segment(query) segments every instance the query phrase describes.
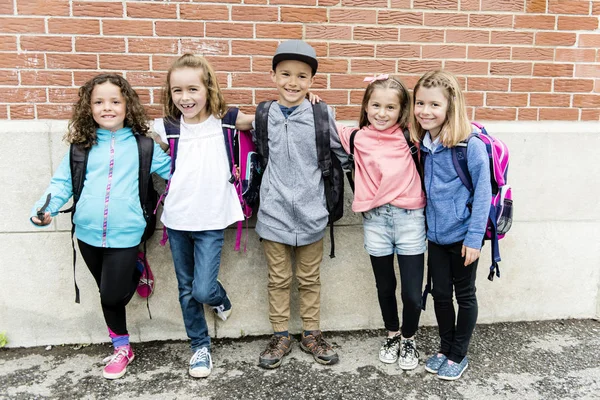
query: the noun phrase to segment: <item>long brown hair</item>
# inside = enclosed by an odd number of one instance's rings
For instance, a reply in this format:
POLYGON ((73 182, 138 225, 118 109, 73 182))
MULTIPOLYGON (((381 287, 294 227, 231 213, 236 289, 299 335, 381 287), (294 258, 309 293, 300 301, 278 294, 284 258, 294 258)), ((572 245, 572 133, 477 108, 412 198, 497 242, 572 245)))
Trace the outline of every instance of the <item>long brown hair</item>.
POLYGON ((173 101, 170 88, 171 88, 170 80, 172 71, 183 68, 191 68, 199 70, 201 81, 206 88, 207 94, 207 98, 206 107, 209 114, 221 119, 227 113, 227 105, 221 92, 216 75, 212 67, 204 57, 186 53, 174 62, 167 73, 166 85, 163 89, 162 98, 163 109, 165 117, 178 119, 181 115, 181 111, 176 106, 173 101))
POLYGON ((109 82, 120 88, 121 94, 125 100, 126 106, 126 114, 124 122, 124 127, 130 127, 135 134, 146 135, 149 130, 146 113, 144 107, 142 106, 138 95, 126 79, 119 75, 115 74, 100 74, 89 80, 79 89, 79 100, 74 104, 73 113, 68 125, 68 131, 64 137, 65 141, 74 144, 82 144, 85 148, 89 148, 97 143, 97 136, 96 131, 99 127, 93 117, 91 102, 91 98, 92 92, 95 86, 109 82))
POLYGON ((376 80, 370 83, 365 91, 361 104, 361 111, 359 123, 359 127, 362 128, 369 125, 368 117, 367 113, 368 103, 374 90, 377 89, 391 89, 397 92, 400 107, 400 111, 398 119, 396 122, 401 128, 405 128, 409 122, 410 110, 410 96, 407 88, 398 78, 390 77, 383 80, 376 80))

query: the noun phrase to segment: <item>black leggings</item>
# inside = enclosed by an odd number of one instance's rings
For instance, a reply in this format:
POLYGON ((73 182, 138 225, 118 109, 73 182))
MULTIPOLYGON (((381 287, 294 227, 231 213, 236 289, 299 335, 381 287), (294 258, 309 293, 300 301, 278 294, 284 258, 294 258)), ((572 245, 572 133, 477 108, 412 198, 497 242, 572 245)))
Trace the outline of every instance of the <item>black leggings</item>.
MULTIPOLYGON (((421 312, 423 276, 424 266, 424 254, 405 256, 397 255, 400 272, 401 286, 401 297, 403 306, 402 315, 402 327, 401 332, 403 337, 408 338, 412 337, 417 331, 421 312)), ((396 277, 394 269, 394 254, 380 257, 370 256, 377 287, 379 302, 385 326, 388 331, 395 332, 400 330, 396 294, 396 277)))
POLYGON ((127 248, 101 248, 92 246, 78 240, 80 252, 99 288, 102 308, 107 326, 117 335, 127 335, 126 314, 125 307, 129 302, 136 290, 141 273, 136 267, 136 262, 138 251, 138 246, 127 248))

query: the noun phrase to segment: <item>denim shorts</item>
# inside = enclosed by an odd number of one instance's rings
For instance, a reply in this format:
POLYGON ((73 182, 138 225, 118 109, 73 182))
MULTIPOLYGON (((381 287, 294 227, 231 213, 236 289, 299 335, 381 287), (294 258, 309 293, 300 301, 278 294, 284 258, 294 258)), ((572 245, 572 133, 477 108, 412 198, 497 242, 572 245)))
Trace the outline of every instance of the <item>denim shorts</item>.
POLYGON ((396 253, 400 255, 416 255, 425 253, 426 249, 426 240, 424 208, 410 210, 399 208, 389 204, 386 204, 363 213, 364 241, 364 246, 369 255, 379 257, 396 253))

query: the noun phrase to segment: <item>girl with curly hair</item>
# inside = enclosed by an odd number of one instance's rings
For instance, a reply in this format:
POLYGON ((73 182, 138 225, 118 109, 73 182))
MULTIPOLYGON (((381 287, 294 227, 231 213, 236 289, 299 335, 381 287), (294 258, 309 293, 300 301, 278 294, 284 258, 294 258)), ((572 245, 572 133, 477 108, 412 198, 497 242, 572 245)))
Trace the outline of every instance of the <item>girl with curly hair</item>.
MULTIPOLYGON (((73 216, 73 222, 80 252, 99 288, 102 309, 114 350, 103 370, 103 376, 108 379, 115 379, 123 376, 129 363, 135 358, 129 342, 125 308, 135 292, 142 273, 136 263, 138 249, 146 223, 140 203, 138 185, 139 164, 138 147, 135 135, 146 136, 149 129, 146 120, 146 114, 137 94, 124 78, 115 74, 100 74, 87 82, 79 89, 79 99, 75 105, 65 140, 73 146, 79 145, 88 151, 84 185, 73 216)), ((73 188, 69 150, 60 164, 43 196, 32 208, 30 220, 37 226, 47 226, 73 195, 73 188), (49 193, 51 197, 44 213, 38 213, 49 193)), ((151 171, 166 179, 170 176, 170 158, 154 143, 151 171)))

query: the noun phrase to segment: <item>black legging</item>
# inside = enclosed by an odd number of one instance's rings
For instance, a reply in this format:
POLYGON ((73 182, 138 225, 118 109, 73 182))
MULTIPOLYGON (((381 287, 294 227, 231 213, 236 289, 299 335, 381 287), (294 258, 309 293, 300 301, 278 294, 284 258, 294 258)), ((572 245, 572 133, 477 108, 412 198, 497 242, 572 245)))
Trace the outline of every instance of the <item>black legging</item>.
MULTIPOLYGON (((403 337, 408 338, 412 337, 417 331, 421 312, 422 291, 424 264, 424 254, 405 256, 397 255, 400 272, 402 308, 402 327, 401 332, 403 337)), ((380 257, 370 256, 377 287, 379 302, 385 326, 388 331, 395 332, 400 330, 396 294, 396 277, 394 269, 394 255, 380 257)))
POLYGON ((92 246, 78 240, 79 249, 83 258, 94 278, 99 288, 103 313, 107 326, 115 333, 119 335, 127 334, 126 314, 125 307, 135 293, 141 273, 136 267, 136 261, 138 250, 138 246, 127 248, 101 248, 92 246))

